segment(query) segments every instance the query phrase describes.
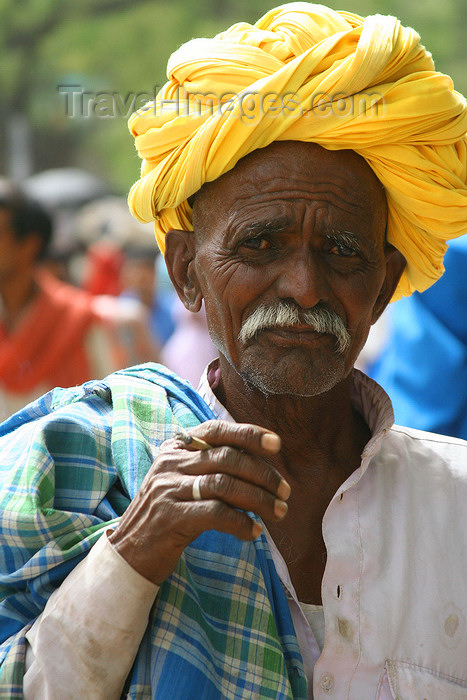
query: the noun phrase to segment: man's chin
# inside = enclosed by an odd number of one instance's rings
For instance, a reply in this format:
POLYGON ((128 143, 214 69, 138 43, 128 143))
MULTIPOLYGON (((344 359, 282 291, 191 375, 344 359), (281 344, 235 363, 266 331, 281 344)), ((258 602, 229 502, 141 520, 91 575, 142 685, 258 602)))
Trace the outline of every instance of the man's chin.
POLYGON ((299 397, 308 397, 317 396, 331 390, 346 376, 344 356, 335 354, 331 361, 319 367, 309 364, 300 363, 292 367, 288 367, 286 363, 277 363, 273 365, 244 363, 239 373, 246 384, 266 395, 287 395, 299 397))

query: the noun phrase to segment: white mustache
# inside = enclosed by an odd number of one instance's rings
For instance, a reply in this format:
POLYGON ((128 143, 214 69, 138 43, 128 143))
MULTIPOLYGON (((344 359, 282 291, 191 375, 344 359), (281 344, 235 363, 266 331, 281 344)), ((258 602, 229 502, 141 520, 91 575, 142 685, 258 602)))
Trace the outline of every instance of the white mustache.
POLYGON ((242 325, 238 338, 240 342, 244 343, 251 339, 259 332, 266 329, 304 324, 308 325, 315 332, 334 335, 338 343, 337 352, 344 353, 350 342, 350 335, 341 318, 337 313, 321 306, 302 310, 293 305, 286 302, 280 302, 273 306, 261 305, 250 315, 242 325))

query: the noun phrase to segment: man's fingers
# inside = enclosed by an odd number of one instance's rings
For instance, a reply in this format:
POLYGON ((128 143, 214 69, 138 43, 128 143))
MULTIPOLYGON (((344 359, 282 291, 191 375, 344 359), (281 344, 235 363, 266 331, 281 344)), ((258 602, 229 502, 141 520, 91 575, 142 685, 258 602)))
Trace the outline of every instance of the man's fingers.
POLYGON ((177 472, 195 476, 199 474, 226 474, 256 485, 285 500, 290 496, 290 487, 277 470, 263 460, 230 446, 223 445, 219 447, 213 447, 209 450, 193 452, 185 451, 182 465, 178 450, 166 451, 157 459, 157 472, 162 473, 177 472))
MULTIPOLYGON (((233 535, 242 540, 250 540, 254 539, 260 535, 263 529, 260 523, 254 520, 242 510, 238 510, 223 502, 218 500, 205 500, 191 503, 189 507, 190 519, 190 523, 189 528, 191 532, 190 540, 202 532, 211 529, 233 535)), ((188 526, 188 518, 184 521, 188 526)))
POLYGON ((186 493, 186 500, 191 501, 202 501, 212 504, 213 499, 218 502, 247 511, 253 511, 263 519, 268 520, 280 520, 287 514, 287 505, 284 501, 263 489, 224 473, 198 475, 190 484, 189 489, 186 493))
POLYGON ((283 484, 283 479, 277 470, 262 460, 259 460, 232 447, 222 446, 207 451, 200 455, 199 470, 208 474, 229 475, 263 488, 273 494, 279 493, 288 498, 287 488, 283 484))
POLYGON ((278 453, 281 445, 280 437, 277 434, 262 427, 251 424, 234 423, 229 421, 215 420, 210 420, 199 425, 189 431, 190 434, 200 438, 212 446, 217 446, 226 445, 250 452, 250 453, 264 456, 278 453))

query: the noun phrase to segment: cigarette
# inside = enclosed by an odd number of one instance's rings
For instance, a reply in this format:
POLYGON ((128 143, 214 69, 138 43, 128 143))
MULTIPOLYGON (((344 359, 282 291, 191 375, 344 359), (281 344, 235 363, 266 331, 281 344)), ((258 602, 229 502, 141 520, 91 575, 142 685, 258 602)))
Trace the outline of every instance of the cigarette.
POLYGON ((212 448, 213 446, 203 440, 192 435, 188 431, 181 429, 176 433, 175 438, 183 442, 187 449, 193 451, 204 451, 212 448))

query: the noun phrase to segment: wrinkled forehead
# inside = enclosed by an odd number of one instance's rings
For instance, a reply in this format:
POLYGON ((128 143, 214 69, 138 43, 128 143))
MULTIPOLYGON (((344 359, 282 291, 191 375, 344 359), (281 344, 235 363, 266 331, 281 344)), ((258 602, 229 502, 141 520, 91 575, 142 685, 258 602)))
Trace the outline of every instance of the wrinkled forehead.
POLYGON ((192 200, 194 230, 205 230, 207 223, 235 213, 236 208, 246 201, 260 205, 269 200, 316 197, 323 193, 329 192, 334 201, 341 201, 345 209, 359 211, 382 223, 383 231, 386 225, 387 207, 386 198, 383 187, 365 160, 352 150, 328 150, 314 143, 291 141, 277 141, 262 149, 258 149, 243 158, 228 172, 213 182, 205 183, 192 200))

